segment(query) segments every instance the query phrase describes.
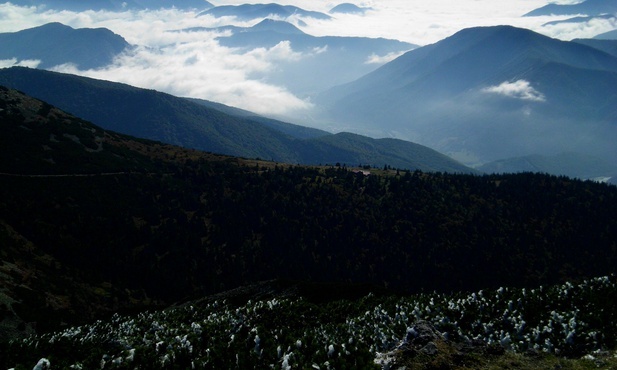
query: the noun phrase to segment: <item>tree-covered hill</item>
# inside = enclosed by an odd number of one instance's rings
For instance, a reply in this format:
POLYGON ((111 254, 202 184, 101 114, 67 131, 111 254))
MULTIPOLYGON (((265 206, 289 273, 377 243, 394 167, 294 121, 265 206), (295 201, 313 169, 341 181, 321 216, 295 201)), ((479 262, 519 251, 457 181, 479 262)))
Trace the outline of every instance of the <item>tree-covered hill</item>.
POLYGON ((246 112, 207 102, 181 98, 151 90, 142 89, 123 84, 71 75, 21 67, 0 69, 0 84, 22 91, 31 96, 45 101, 63 110, 94 123, 102 128, 142 138, 160 141, 169 144, 221 154, 299 164, 326 164, 321 159, 326 158, 333 163, 349 161, 348 165, 360 164, 379 167, 387 165, 415 170, 470 173, 475 171, 429 148, 409 142, 400 141, 397 152, 392 154, 383 149, 383 143, 373 139, 356 135, 337 142, 338 135, 325 140, 334 143, 325 148, 321 145, 321 137, 333 134, 287 123, 251 116, 246 112), (367 151, 367 141, 372 149, 367 151))
POLYGON ((525 287, 614 273, 617 250, 617 187, 533 173, 485 176, 379 170, 369 174, 341 166, 317 167, 295 166, 212 155, 116 134, 104 130, 10 89, 0 89, 0 231, 3 285, 0 289, 2 315, 15 325, 2 329, 15 335, 33 330, 45 331, 64 323, 79 323, 117 310, 162 305, 268 279, 289 279, 314 282, 369 283, 401 292, 460 291, 496 288, 500 286, 525 287))

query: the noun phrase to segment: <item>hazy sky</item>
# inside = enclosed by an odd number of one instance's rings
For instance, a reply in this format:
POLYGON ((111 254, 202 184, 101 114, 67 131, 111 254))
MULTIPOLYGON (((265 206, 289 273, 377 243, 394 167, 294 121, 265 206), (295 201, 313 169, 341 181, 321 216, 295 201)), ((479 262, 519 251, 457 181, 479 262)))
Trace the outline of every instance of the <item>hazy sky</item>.
MULTIPOLYGON (((54 70, 126 83, 141 87, 154 89, 180 96, 188 96, 211 100, 265 114, 282 115, 304 114, 311 106, 310 99, 293 95, 282 86, 274 86, 252 76, 267 74, 268 70, 277 68, 277 63, 307 57, 293 50, 293 45, 282 43, 270 49, 259 49, 242 53, 218 45, 212 32, 168 32, 189 27, 214 27, 230 24, 251 27, 255 22, 238 22, 231 18, 196 17, 196 14, 170 10, 113 13, 105 12, 87 12, 81 13, 46 11, 30 8, 23 8, 4 3, 0 5, 0 32, 12 32, 41 25, 50 22, 60 22, 75 28, 105 27, 121 35, 130 43, 139 47, 133 52, 119 57, 114 64, 102 70, 81 71, 70 65, 58 66, 54 70)), ((299 27, 305 32, 316 36, 333 35, 379 37, 397 39, 421 45, 434 43, 466 27, 506 24, 528 28, 550 36, 568 40, 577 37, 588 37, 617 28, 617 24, 608 20, 553 26, 541 26, 546 22, 565 18, 537 17, 520 17, 524 13, 546 4, 546 0, 370 0, 354 2, 356 5, 373 8, 364 15, 338 15, 332 20, 301 19, 307 25, 299 27)), ((297 6, 310 10, 326 12, 339 3, 325 0, 286 0, 278 3, 297 6)), ((36 66, 36 61, 10 61, 0 61, 0 67, 18 64, 36 66)), ((220 0, 211 2, 216 5, 240 4, 248 1, 220 0)), ((298 19, 286 19, 299 26, 298 19)))

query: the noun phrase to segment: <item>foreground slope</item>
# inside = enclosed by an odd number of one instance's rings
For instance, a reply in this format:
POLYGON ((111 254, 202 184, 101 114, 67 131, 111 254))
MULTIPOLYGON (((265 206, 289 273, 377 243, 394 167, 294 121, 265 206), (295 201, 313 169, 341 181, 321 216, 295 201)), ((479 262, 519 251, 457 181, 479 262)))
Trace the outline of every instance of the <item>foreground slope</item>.
POLYGON ((579 152, 586 155, 594 155, 611 162, 617 162, 617 150, 613 143, 617 140, 617 57, 601 50, 574 42, 566 42, 546 37, 531 31, 506 26, 467 29, 437 43, 413 50, 355 82, 335 88, 324 94, 316 101, 324 108, 326 117, 338 124, 346 124, 359 133, 377 131, 423 144, 471 164, 479 164, 491 161, 534 154, 550 155, 562 152, 579 152))
POLYGON ((390 369, 394 368, 467 370, 476 369, 506 369, 529 370, 613 368, 617 365, 615 348, 617 311, 612 303, 617 297, 616 279, 614 275, 554 286, 542 286, 531 289, 501 288, 470 293, 462 292, 447 294, 434 293, 406 296, 387 295, 378 291, 367 293, 348 285, 299 284, 279 281, 261 282, 157 312, 144 312, 134 315, 115 315, 110 319, 5 344, 0 342, 0 367, 28 368, 39 361, 51 361, 52 368, 151 369, 183 368, 214 369, 237 367, 245 369, 281 368, 286 369, 390 369))
POLYGON ((3 278, 2 295, 5 339, 36 329, 46 331, 63 323, 79 323, 118 309, 158 306, 263 280, 288 279, 317 282, 369 283, 406 292, 471 290, 513 286, 533 286, 614 272, 617 255, 617 188, 605 185, 535 174, 488 176, 426 174, 421 172, 391 171, 385 176, 369 175, 339 167, 280 166, 273 163, 217 156, 116 134, 102 129, 13 90, 2 88, 0 103, 0 234, 3 278))
POLYGON ((393 155, 387 155, 383 143, 354 135, 355 143, 347 138, 344 143, 336 143, 336 137, 328 140, 333 144, 323 149, 320 137, 332 135, 326 132, 251 116, 244 112, 193 100, 175 97, 171 95, 111 82, 27 68, 8 68, 0 71, 0 83, 18 89, 92 122, 104 128, 127 134, 190 148, 222 154, 292 163, 308 164, 345 163, 349 165, 390 166, 427 171, 472 172, 469 168, 431 149, 412 143, 402 143, 393 155), (336 151, 336 147, 342 145, 346 148, 336 151), (371 142, 367 149, 366 141, 371 142))

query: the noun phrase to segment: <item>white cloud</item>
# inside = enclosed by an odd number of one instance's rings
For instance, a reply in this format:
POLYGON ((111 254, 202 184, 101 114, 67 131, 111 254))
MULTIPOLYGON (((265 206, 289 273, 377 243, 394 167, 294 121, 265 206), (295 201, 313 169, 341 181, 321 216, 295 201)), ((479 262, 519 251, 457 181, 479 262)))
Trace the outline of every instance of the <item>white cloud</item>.
MULTIPOLYGON (((7 7, 0 4, 0 17, 7 15, 9 19, 0 18, 0 31, 11 32, 52 22, 60 22, 75 28, 88 28, 105 27, 123 36, 130 43, 139 47, 117 57, 111 65, 97 70, 80 70, 72 65, 55 66, 52 70, 123 83, 139 87, 153 89, 175 95, 205 99, 239 107, 259 113, 281 115, 305 110, 311 107, 310 103, 295 96, 282 86, 276 86, 250 77, 257 74, 263 75, 278 62, 296 60, 303 56, 293 51, 289 42, 283 42, 271 48, 258 49, 245 53, 240 53, 236 50, 220 46, 216 40, 220 34, 213 32, 168 32, 191 27, 218 27, 221 21, 210 17, 195 17, 196 14, 176 10, 109 12, 36 12, 31 8, 7 7), (25 24, 21 28, 15 24, 25 24)), ((2 63, 7 66, 15 65, 16 61, 2 63)))
POLYGON ((248 78, 248 74, 265 71, 271 67, 269 61, 287 57, 288 50, 284 46, 242 54, 235 54, 220 46, 213 40, 203 40, 170 45, 158 49, 141 47, 116 59, 113 64, 103 69, 97 70, 80 71, 69 65, 59 66, 53 70, 67 73, 78 74, 94 78, 111 80, 125 83, 135 86, 163 91, 179 96, 187 96, 211 100, 265 114, 285 114, 309 108, 310 104, 294 96, 282 87, 271 85, 248 78))
POLYGON ((393 60, 405 53, 406 52, 392 52, 394 53, 389 53, 385 55, 381 56, 375 54, 371 54, 367 59, 364 64, 377 64, 379 65, 384 64, 393 60))
POLYGON ((543 102, 546 100, 543 94, 532 87, 528 81, 524 80, 519 80, 512 82, 504 82, 499 85, 485 88, 482 91, 486 93, 491 93, 528 101, 543 102))
POLYGON ((270 48, 258 48, 254 49, 247 53, 245 55, 254 57, 261 60, 274 62, 279 61, 296 61, 300 60, 303 56, 302 52, 297 52, 293 51, 290 41, 282 41, 274 46, 270 48))
POLYGON ((577 38, 591 38, 596 35, 617 29, 617 17, 610 18, 593 18, 584 22, 574 22, 562 23, 544 26, 542 29, 544 33, 556 38, 564 40, 571 40, 577 38))
POLYGON ((327 52, 329 47, 327 46, 329 45, 325 45, 322 47, 314 47, 312 50, 312 54, 317 55, 327 52))
MULTIPOLYGON (((181 96, 188 96, 221 102, 261 113, 287 115, 311 108, 310 102, 293 95, 283 86, 277 86, 267 82, 268 72, 276 69, 278 64, 292 62, 327 50, 315 50, 303 54, 293 50, 293 45, 283 42, 273 47, 244 52, 220 46, 214 32, 168 32, 193 27, 216 27, 229 24, 246 27, 252 26, 256 21, 240 22, 229 17, 217 19, 210 16, 196 17, 197 13, 174 10, 106 12, 102 11, 72 12, 47 10, 34 7, 19 7, 4 3, 0 5, 0 32, 13 32, 51 22, 60 22, 75 28, 88 28, 105 27, 122 36, 138 48, 117 58, 111 66, 98 70, 81 71, 70 65, 56 66, 55 70, 126 83, 140 87, 154 89, 181 96)), ((611 27, 610 21, 592 21, 585 25, 561 25, 553 27, 542 27, 545 22, 565 18, 551 17, 521 17, 521 15, 546 4, 547 0, 513 0, 508 2, 491 0, 463 0, 456 2, 449 0, 369 0, 353 1, 357 5, 374 9, 364 15, 338 14, 331 20, 303 19, 304 23, 292 16, 291 20, 305 32, 317 36, 361 36, 397 39, 422 45, 436 42, 466 27, 506 24, 529 28, 549 35, 567 38, 592 36, 611 27)), ((308 10, 325 12, 341 2, 329 0, 278 0, 281 4, 298 6, 308 10)), ((374 55, 367 59, 366 63, 385 63, 397 55, 374 55)), ((18 64, 36 66, 36 61, 4 61, 3 66, 18 64)), ((217 0, 216 5, 247 3, 246 0, 217 0)), ((543 95, 534 93, 529 94, 518 93, 521 99, 539 99, 543 95)), ((500 86, 505 91, 508 85, 500 86)))
POLYGON ((15 58, 11 58, 13 59, 0 60, 0 68, 8 68, 17 66, 33 68, 37 68, 38 66, 41 62, 40 60, 19 60, 19 61, 15 58))

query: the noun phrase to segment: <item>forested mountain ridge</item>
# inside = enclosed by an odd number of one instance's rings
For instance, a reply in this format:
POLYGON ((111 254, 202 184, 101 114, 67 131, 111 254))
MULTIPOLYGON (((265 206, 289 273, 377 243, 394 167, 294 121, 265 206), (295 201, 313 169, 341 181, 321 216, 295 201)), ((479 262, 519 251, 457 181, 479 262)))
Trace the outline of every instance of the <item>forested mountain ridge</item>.
POLYGON ((228 108, 221 110, 214 105, 174 96, 156 91, 136 88, 128 85, 35 69, 15 67, 0 70, 0 84, 17 89, 109 130, 175 145, 222 154, 300 164, 330 164, 365 165, 378 167, 389 166, 426 171, 469 172, 475 171, 429 148, 409 142, 400 142, 395 153, 381 141, 359 136, 343 136, 345 140, 337 141, 338 136, 324 131, 314 130, 283 122, 251 117, 228 108), (407 148, 400 152, 400 146, 407 148))
POLYGON ((102 129, 13 90, 2 88, 0 92, 0 177, 0 226, 2 273, 10 278, 4 280, 2 314, 13 324, 2 331, 15 337, 29 330, 47 330, 65 323, 83 322, 118 309, 151 307, 217 292, 261 280, 284 279, 318 282, 369 283, 403 292, 475 290, 509 286, 534 286, 612 273, 617 259, 617 187, 539 174, 479 176, 399 171, 370 175, 342 167, 304 167, 218 156, 124 136, 102 129))

